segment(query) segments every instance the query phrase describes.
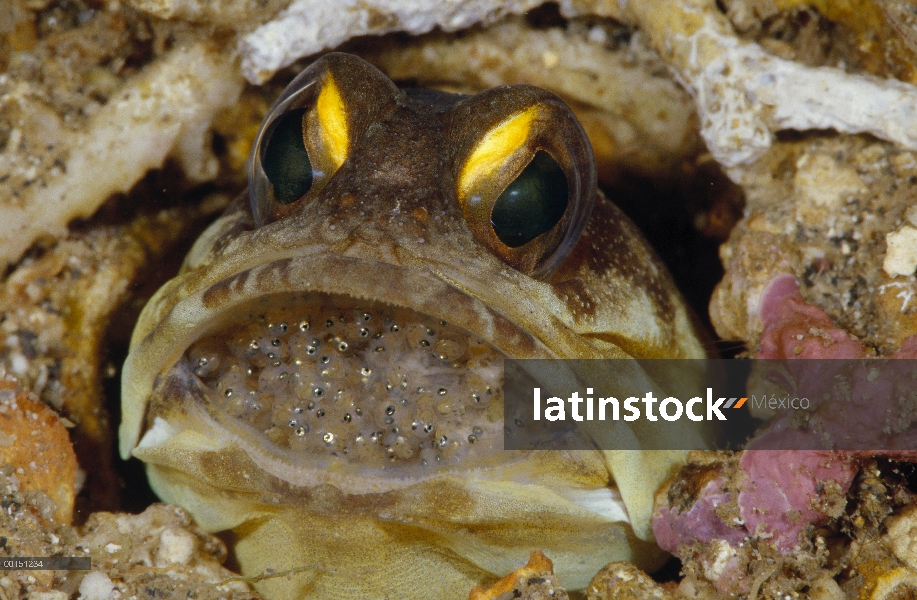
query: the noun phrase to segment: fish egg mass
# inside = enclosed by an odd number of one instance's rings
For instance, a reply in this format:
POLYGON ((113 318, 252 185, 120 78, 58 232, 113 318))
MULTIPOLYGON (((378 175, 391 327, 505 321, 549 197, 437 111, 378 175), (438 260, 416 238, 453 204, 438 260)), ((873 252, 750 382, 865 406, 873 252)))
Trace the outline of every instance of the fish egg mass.
POLYGON ((276 295, 258 299, 230 320, 234 323, 197 341, 184 353, 185 366, 199 379, 200 387, 212 407, 262 433, 271 443, 295 453, 325 453, 369 466, 413 462, 425 467, 446 465, 466 458, 469 453, 502 449, 502 353, 461 328, 410 309, 329 294, 309 293, 276 295))

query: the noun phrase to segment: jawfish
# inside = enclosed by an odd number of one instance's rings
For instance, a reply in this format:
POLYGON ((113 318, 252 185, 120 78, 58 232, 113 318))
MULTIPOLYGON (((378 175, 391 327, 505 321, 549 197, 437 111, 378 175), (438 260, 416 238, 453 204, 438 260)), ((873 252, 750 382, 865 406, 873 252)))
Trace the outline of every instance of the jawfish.
POLYGON ((187 508, 201 526, 213 532, 230 530, 241 571, 269 598, 464 598, 473 585, 485 583, 524 564, 532 548, 544 550, 567 588, 580 589, 609 561, 628 560, 650 569, 664 559, 649 530, 653 494, 685 454, 672 451, 503 451, 503 358, 700 358, 706 356, 688 311, 666 271, 633 224, 598 191, 591 145, 570 109, 554 94, 529 86, 506 86, 467 96, 422 89, 400 89, 367 62, 346 54, 327 54, 302 72, 279 97, 261 126, 250 161, 249 202, 240 199, 200 237, 177 276, 158 291, 141 313, 123 372, 120 452, 144 460, 150 483, 161 499, 187 508))

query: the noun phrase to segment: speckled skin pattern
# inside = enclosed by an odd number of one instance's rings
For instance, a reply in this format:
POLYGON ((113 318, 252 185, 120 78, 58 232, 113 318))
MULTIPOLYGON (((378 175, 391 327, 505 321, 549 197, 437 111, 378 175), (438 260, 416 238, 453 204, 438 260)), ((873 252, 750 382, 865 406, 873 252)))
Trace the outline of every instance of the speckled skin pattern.
MULTIPOLYGON (((471 586, 492 580, 524 563, 532 548, 541 548, 554 562, 557 574, 569 589, 582 588, 605 563, 627 559, 652 569, 662 559, 649 528, 653 492, 683 458, 681 452, 491 452, 474 454, 467 464, 424 470, 372 468, 326 456, 298 457, 272 445, 265 437, 214 410, 190 372, 175 366, 195 340, 232 325, 242 306, 268 294, 303 291, 343 295, 401 307, 454 324, 509 358, 703 357, 705 353, 678 291, 637 230, 617 208, 595 191, 591 149, 575 118, 553 94, 526 86, 493 89, 471 97, 421 90, 400 91, 379 72, 355 57, 332 53, 313 64, 281 98, 334 78, 345 107, 350 136, 347 158, 319 190, 284 208, 254 197, 255 214, 240 201, 210 227, 193 248, 180 274, 154 295, 138 322, 124 371, 121 454, 145 460, 152 487, 163 499, 183 505, 208 531, 233 530, 236 556, 245 575, 291 571, 261 580, 256 587, 271 598, 465 597, 471 586), (461 207, 455 185, 464 161, 479 139, 510 116, 535 105, 538 112, 527 143, 550 150, 573 183, 568 211, 552 231, 512 252, 495 248, 486 223, 461 207)), ((579 373, 597 385, 613 385, 616 373, 579 373)))

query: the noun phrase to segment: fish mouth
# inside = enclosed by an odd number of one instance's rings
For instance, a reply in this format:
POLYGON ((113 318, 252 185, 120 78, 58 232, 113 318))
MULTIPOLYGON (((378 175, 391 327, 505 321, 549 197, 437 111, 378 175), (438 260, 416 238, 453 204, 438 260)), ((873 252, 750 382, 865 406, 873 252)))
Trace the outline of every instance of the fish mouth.
POLYGON ((555 356, 541 340, 468 291, 435 274, 418 269, 338 255, 282 257, 215 281, 178 299, 142 339, 136 340, 125 364, 121 434, 121 454, 130 456, 146 423, 149 428, 155 416, 147 412, 161 382, 180 379, 189 397, 196 397, 216 419, 261 438, 272 454, 294 460, 349 462, 392 470, 417 466, 437 470, 502 448, 502 359, 555 356))
POLYGON ((505 355, 465 329, 408 308, 322 291, 263 295, 231 311, 231 324, 196 341, 187 349, 176 369, 189 374, 208 408, 259 434, 269 443, 293 456, 326 456, 372 468, 419 466, 430 470, 467 461, 478 449, 500 450, 502 438, 502 368, 505 355))

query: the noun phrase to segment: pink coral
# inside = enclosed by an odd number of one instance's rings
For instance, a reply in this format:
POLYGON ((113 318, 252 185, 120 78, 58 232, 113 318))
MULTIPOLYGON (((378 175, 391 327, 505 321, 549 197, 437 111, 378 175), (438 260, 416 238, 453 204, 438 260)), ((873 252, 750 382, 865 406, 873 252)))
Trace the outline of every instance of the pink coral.
POLYGON ((722 540, 735 547, 752 534, 767 538, 783 553, 790 553, 799 545, 800 535, 811 525, 826 523, 833 515, 825 513, 830 503, 818 501, 828 490, 847 491, 856 473, 855 453, 843 453, 800 451, 745 451, 738 460, 739 472, 731 477, 731 487, 738 487, 738 519, 730 523, 724 522, 716 508, 729 503, 732 499, 727 478, 717 477, 708 482, 685 511, 666 502, 657 507, 654 515, 653 528, 658 544, 667 551, 677 554, 680 546, 722 540))
MULTIPOLYGON (((862 343, 843 329, 837 326, 826 313, 819 308, 806 303, 798 290, 798 282, 794 276, 784 274, 774 278, 767 287, 762 298, 760 312, 763 328, 756 359, 794 359, 801 358, 824 359, 848 359, 865 358, 872 355, 862 343)), ((917 359, 917 336, 910 336, 903 343, 900 349, 888 358, 917 359)))
POLYGON ((822 511, 823 503, 817 501, 827 488, 846 492, 852 482, 857 470, 850 452, 787 451, 750 450, 743 453, 739 463, 748 480, 738 498, 741 518, 749 532, 773 536, 772 541, 782 553, 790 553, 798 546, 800 535, 808 526, 827 522, 831 516, 822 511), (826 486, 829 481, 834 482, 835 486, 826 486))
POLYGON ((760 313, 764 328, 756 358, 762 359, 790 359, 801 358, 846 359, 863 358, 868 355, 864 346, 844 330, 838 327, 823 310, 806 303, 799 292, 796 278, 791 275, 781 275, 772 280, 763 294, 760 313))
MULTIPOLYGON (((769 424, 768 430, 750 443, 747 449, 846 450, 904 450, 917 448, 917 433, 911 425, 917 418, 917 407, 905 400, 913 395, 912 363, 894 360, 848 360, 872 358, 870 352, 855 338, 839 327, 819 308, 806 304, 798 290, 795 277, 784 275, 774 279, 765 291, 760 312, 764 328, 757 359, 782 359, 803 358, 822 359, 817 363, 783 360, 773 372, 782 371, 795 396, 810 398, 813 410, 805 414, 803 423, 793 411, 786 411, 769 424), (823 401, 828 391, 833 399, 823 401)), ((917 354, 917 336, 910 336, 901 349, 889 357, 895 359, 914 358, 917 354)))
MULTIPOLYGON (((715 508, 733 500, 723 476, 707 482, 688 508, 678 508, 663 502, 655 512, 653 525, 660 547, 677 554, 679 546, 721 539, 734 546, 752 534, 770 539, 782 553, 792 553, 809 527, 830 521, 828 493, 847 493, 858 468, 859 459, 878 455, 913 461, 917 434, 910 425, 917 415, 909 414, 898 402, 901 382, 908 381, 893 364, 876 362, 886 376, 867 378, 870 368, 861 368, 849 379, 851 403, 830 405, 807 415, 803 427, 788 410, 753 440, 738 460, 738 472, 731 477, 731 487, 738 490, 739 523, 724 523, 715 508), (796 448, 792 450, 771 450, 767 448, 796 448), (858 450, 830 450, 839 447, 858 450)), ((764 327, 756 359, 867 359, 873 355, 862 343, 834 323, 824 311, 805 302, 792 275, 774 277, 764 293, 759 313, 764 327)), ((814 398, 846 368, 855 363, 825 361, 818 365, 789 364, 786 368, 800 396, 808 392, 814 398)), ((910 336, 891 358, 917 358, 917 336, 910 336)), ((910 365, 899 363, 901 368, 910 369, 910 365)))
POLYGON ((726 481, 725 477, 718 477, 708 482, 701 490, 692 506, 684 513, 668 504, 658 507, 654 516, 653 529, 658 545, 669 552, 676 553, 679 546, 683 544, 692 544, 696 542, 707 543, 715 539, 724 540, 734 545, 742 541, 748 534, 747 530, 739 524, 726 524, 716 514, 717 507, 727 504, 732 497, 725 489, 726 481))

